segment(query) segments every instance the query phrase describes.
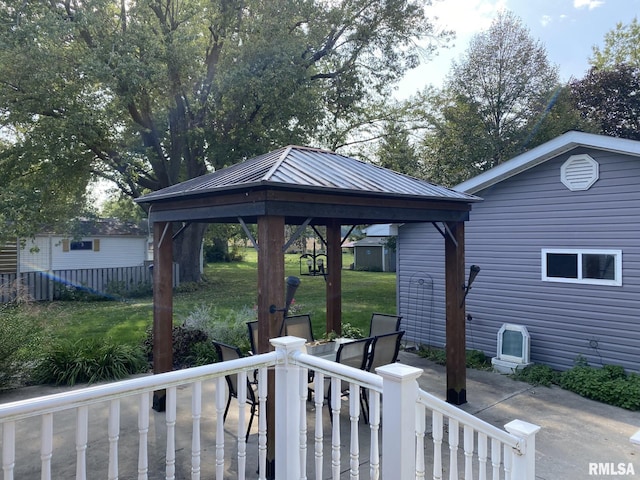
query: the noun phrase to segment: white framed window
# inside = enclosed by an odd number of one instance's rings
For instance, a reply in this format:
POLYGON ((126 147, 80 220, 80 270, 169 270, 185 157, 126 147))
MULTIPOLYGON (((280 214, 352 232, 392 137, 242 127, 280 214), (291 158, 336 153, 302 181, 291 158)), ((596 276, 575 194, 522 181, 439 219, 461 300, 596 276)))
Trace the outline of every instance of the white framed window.
POLYGON ((543 281, 571 283, 579 283, 618 286, 622 286, 622 250, 594 249, 542 249, 541 256, 541 272, 543 281))

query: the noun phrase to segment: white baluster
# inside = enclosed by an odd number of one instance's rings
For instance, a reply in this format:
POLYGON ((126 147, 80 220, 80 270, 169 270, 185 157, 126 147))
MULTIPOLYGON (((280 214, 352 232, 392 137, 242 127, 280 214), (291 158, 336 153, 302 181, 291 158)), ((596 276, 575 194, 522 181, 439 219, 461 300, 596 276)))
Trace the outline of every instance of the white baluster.
POLYGON ((370 442, 370 476, 371 480, 378 480, 380 476, 380 446, 379 439, 380 417, 380 393, 369 389, 369 411, 370 433, 371 437, 370 442))
POLYGON ((478 432, 478 449, 479 471, 479 480, 486 480, 487 456, 487 437, 485 433, 478 432))
POLYGON ((341 444, 340 433, 340 418, 341 396, 341 379, 332 376, 331 381, 331 397, 330 401, 332 416, 332 478, 335 480, 339 480, 340 476, 340 448, 341 444))
POLYGON ((247 379, 246 372, 242 371, 237 374, 237 390, 238 410, 239 414, 238 421, 238 440, 237 445, 238 471, 239 479, 244 480, 246 471, 246 417, 247 379))
POLYGON ((86 470, 86 454, 88 438, 88 407, 86 406, 77 407, 76 422, 76 480, 86 480, 87 471, 86 470))
POLYGON ((501 453, 501 449, 500 451, 501 446, 500 442, 496 439, 491 439, 491 459, 493 475, 493 480, 500 480, 500 473, 501 453))
POLYGON ((119 475, 118 456, 118 446, 120 422, 120 399, 115 399, 110 401, 109 411, 108 426, 109 455, 108 474, 108 480, 117 480, 119 475))
POLYGON ((221 480, 225 477, 224 476, 224 419, 223 419, 226 402, 226 381, 225 377, 220 377, 216 379, 216 419, 217 423, 216 434, 216 479, 221 480))
POLYGON ((442 453, 443 431, 443 416, 441 413, 433 411, 432 414, 432 432, 434 447, 433 474, 433 480, 442 480, 443 471, 442 468, 442 453))
POLYGON ((511 480, 512 476, 512 465, 513 453, 512 449, 508 446, 504 444, 504 480, 511 480))
POLYGON ((424 405, 417 403, 416 406, 416 479, 420 480, 425 478, 426 472, 425 461, 424 442, 426 426, 426 414, 424 405))
POLYGON ((3 464, 3 470, 4 480, 13 480, 14 476, 15 460, 15 422, 11 421, 3 424, 2 458, 3 464))
POLYGON ((175 443, 175 429, 177 414, 177 392, 176 387, 170 387, 166 389, 166 429, 167 433, 166 444, 166 460, 165 464, 166 468, 166 473, 165 475, 167 480, 175 480, 175 474, 176 452, 175 443))
POLYGON ((307 468, 307 425, 306 404, 308 393, 308 369, 300 369, 300 378, 299 382, 300 388, 300 456, 301 480, 306 480, 307 478, 306 472, 307 468))
POLYGON ((466 425, 464 427, 464 445, 465 467, 465 480, 473 480, 472 461, 473 463, 474 441, 474 430, 470 426, 466 425))
POLYGON ((350 480, 359 480, 359 438, 358 425, 360 414, 360 387, 354 383, 350 383, 349 388, 349 410, 351 430, 350 455, 350 480))
POLYGON ((258 396, 259 402, 259 410, 260 414, 258 418, 259 423, 258 436, 259 471, 259 480, 266 480, 267 449, 267 421, 266 414, 267 408, 266 406, 268 390, 268 385, 267 369, 262 367, 259 371, 258 396))
POLYGON ((51 413, 42 415, 41 444, 41 480, 51 480, 51 460, 53 452, 53 418, 51 413))
POLYGON ((316 480, 322 480, 323 476, 323 427, 322 412, 324 401, 324 386, 325 378, 323 374, 319 372, 315 372, 314 377, 314 392, 315 414, 315 443, 314 447, 315 459, 315 476, 316 480))
POLYGON ((448 439, 449 439, 450 458, 449 465, 449 476, 450 480, 458 480, 458 459, 457 459, 459 440, 459 422, 453 418, 449 417, 448 421, 449 431, 448 439))
POLYGON ((138 480, 148 480, 148 438, 150 415, 150 392, 145 392, 140 395, 139 400, 138 423, 139 446, 138 459, 138 480))
POLYGON ((192 459, 191 476, 192 480, 200 480, 201 468, 201 441, 200 428, 202 408, 202 382, 198 381, 192 384, 192 459))

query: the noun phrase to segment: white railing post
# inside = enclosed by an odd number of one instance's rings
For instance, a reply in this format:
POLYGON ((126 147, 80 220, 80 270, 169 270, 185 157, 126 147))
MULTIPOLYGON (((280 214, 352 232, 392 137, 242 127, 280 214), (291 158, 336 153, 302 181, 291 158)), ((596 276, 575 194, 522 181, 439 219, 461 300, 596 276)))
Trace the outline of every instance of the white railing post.
POLYGON ((416 476, 416 404, 418 393, 418 387, 417 378, 424 372, 420 369, 402 364, 397 363, 376 368, 376 373, 383 378, 382 409, 382 472, 381 479, 414 480, 416 476))
POLYGON ((295 337, 287 336, 269 340, 278 354, 278 360, 275 370, 275 398, 270 400, 275 401, 275 478, 285 480, 301 478, 300 465, 300 384, 300 367, 289 361, 289 355, 301 349, 306 340, 295 337), (282 363, 281 358, 285 358, 282 363))
POLYGON ((515 436, 520 437, 523 441, 523 454, 518 454, 518 452, 514 452, 512 466, 512 479, 535 480, 535 439, 536 433, 540 430, 540 426, 519 420, 514 420, 505 425, 506 431, 515 436))

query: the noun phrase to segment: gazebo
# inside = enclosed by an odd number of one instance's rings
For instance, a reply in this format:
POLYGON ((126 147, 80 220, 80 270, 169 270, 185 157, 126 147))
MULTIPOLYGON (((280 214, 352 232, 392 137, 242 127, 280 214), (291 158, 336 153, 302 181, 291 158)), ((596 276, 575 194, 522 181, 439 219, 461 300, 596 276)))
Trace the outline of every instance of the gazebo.
POLYGON ((167 372, 172 366, 172 235, 171 222, 182 222, 185 229, 193 222, 218 223, 241 223, 258 249, 258 283, 257 287, 258 327, 261 333, 257 350, 264 353, 270 349, 269 339, 278 336, 282 312, 270 313, 270 305, 282 305, 285 285, 284 253, 290 243, 308 226, 325 226, 327 259, 326 330, 341 333, 341 231, 341 225, 423 222, 432 222, 444 236, 446 273, 447 401, 458 405, 466 402, 464 293, 465 289, 464 240, 464 223, 469 217, 471 206, 478 198, 329 151, 299 146, 288 146, 218 171, 195 178, 146 195, 136 201, 150 205, 149 221, 153 224, 154 244, 153 356, 155 373, 167 372), (285 239, 285 225, 300 226, 291 239, 285 239), (252 238, 246 224, 257 224, 257 239, 252 238))

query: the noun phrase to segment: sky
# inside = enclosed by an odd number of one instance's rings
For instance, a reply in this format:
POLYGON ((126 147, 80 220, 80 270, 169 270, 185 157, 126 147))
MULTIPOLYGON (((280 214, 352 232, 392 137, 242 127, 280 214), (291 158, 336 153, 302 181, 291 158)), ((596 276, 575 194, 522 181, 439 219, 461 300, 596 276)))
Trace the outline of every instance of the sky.
POLYGON ((635 17, 640 17, 640 0, 432 0, 433 5, 426 10, 431 17, 438 17, 436 25, 456 32, 456 38, 447 49, 439 48, 436 56, 408 74, 401 83, 397 94, 398 98, 405 98, 428 85, 440 87, 454 60, 458 60, 466 50, 473 35, 487 30, 496 14, 505 8, 515 13, 529 30, 533 39, 538 40, 546 47, 549 61, 559 67, 560 80, 566 82, 572 78, 581 79, 590 67, 589 60, 594 45, 603 47, 605 34, 615 28, 617 23, 629 24, 635 17))

